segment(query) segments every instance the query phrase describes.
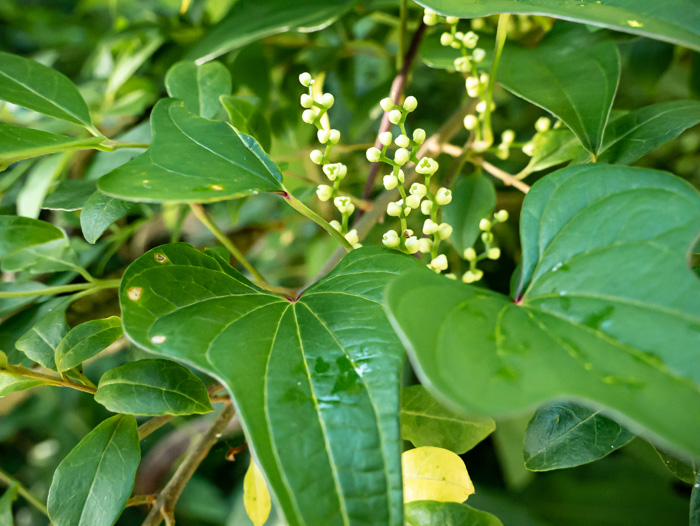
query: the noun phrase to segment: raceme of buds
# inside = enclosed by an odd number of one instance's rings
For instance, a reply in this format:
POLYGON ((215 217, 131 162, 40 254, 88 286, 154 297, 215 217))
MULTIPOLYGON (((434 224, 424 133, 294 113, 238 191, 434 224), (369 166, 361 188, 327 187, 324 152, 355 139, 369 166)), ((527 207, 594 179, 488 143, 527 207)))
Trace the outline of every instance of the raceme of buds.
POLYGON ((398 124, 401 120, 403 115, 401 111, 399 110, 391 110, 389 113, 389 121, 393 124, 398 124))
POLYGON ((314 82, 311 76, 307 71, 299 75, 299 80, 302 85, 302 86, 307 87, 311 86, 314 82))
POLYGON ((423 198, 427 193, 427 188, 425 185, 418 183, 413 183, 410 188, 409 191, 410 194, 423 198))
POLYGON ((411 112, 415 110, 417 106, 417 100, 414 96, 410 96, 406 98, 404 102, 403 107, 406 111, 411 112))
POLYGON ((546 117, 541 117, 536 121, 535 125, 535 129, 539 132, 543 132, 548 131, 551 127, 551 120, 546 117))
POLYGON ((439 272, 447 269, 448 265, 447 259, 445 255, 441 254, 432 260, 429 267, 439 272))
POLYGON ((378 139, 379 137, 379 141, 383 146, 387 146, 391 145, 393 138, 392 134, 390 131, 386 131, 379 134, 378 139))
POLYGON ((506 222, 509 217, 509 213, 505 210, 498 210, 494 215, 494 219, 499 222, 506 222))
POLYGON ((374 147, 370 147, 366 152, 366 156, 369 162, 378 162, 381 158, 381 152, 378 148, 374 147))
POLYGON ((384 234, 382 239, 382 243, 386 246, 390 248, 397 248, 400 244, 400 239, 396 231, 390 230, 384 234))
POLYGON ((391 190, 397 187, 398 183, 398 179, 395 175, 391 174, 383 176, 383 185, 386 190, 391 190))
POLYGON ((425 157, 421 159, 416 167, 416 172, 422 175, 427 175, 429 176, 435 173, 439 169, 439 165, 433 158, 425 157))
POLYGON ((407 239, 406 239, 405 243, 406 249, 409 254, 413 254, 417 252, 418 251, 420 247, 420 243, 417 237, 416 236, 412 236, 407 239))
POLYGON ((468 130, 475 130, 478 125, 478 119, 475 115, 469 114, 465 116, 464 121, 464 127, 468 130))
POLYGON ((446 205, 450 203, 452 199, 452 194, 450 190, 444 187, 438 189, 436 194, 435 199, 438 205, 446 205))
POLYGON ((323 162, 324 157, 323 153, 319 150, 313 150, 310 154, 310 158, 313 163, 319 165, 323 162))
POLYGON ((356 229, 352 229, 345 235, 345 239, 352 245, 358 244, 359 240, 358 234, 356 229))
POLYGON ((407 148, 408 147, 410 143, 410 139, 405 135, 399 135, 396 139, 395 141, 397 145, 398 146, 402 148, 407 148))
POLYGON ((316 191, 317 197, 322 201, 328 201, 332 197, 333 193, 333 188, 327 185, 319 185, 316 191))
POLYGON ((386 112, 393 110, 395 105, 392 99, 388 97, 386 97, 380 101, 380 107, 386 112))
POLYGON ((351 215, 354 211, 355 208, 351 201, 350 197, 346 197, 336 197, 334 200, 334 204, 339 211, 343 214, 351 215))

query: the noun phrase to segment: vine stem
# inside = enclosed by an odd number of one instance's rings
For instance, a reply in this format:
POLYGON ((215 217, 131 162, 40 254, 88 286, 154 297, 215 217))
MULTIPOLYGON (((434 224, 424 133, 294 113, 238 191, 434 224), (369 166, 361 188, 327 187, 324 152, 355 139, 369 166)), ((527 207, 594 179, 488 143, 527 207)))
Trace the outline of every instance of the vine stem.
POLYGON ((493 60, 487 88, 486 99, 486 106, 484 116, 484 142, 486 146, 491 146, 494 141, 493 133, 491 125, 491 108, 493 100, 493 94, 496 76, 507 35, 507 28, 510 14, 500 14, 498 22, 495 48, 493 60))
POLYGON ((87 283, 74 284, 51 287, 39 290, 7 292, 0 292, 0 299, 7 298, 32 297, 37 296, 52 295, 70 292, 84 291, 89 294, 108 288, 118 288, 122 280, 116 279, 114 280, 97 280, 87 283))
POLYGON ((46 505, 42 502, 30 491, 16 479, 0 468, 0 482, 8 487, 14 484, 16 485, 18 494, 20 495, 38 510, 45 515, 48 516, 48 511, 46 505))
POLYGON ((468 159, 475 165, 480 166, 486 171, 506 184, 513 186, 522 192, 526 194, 530 191, 530 186, 510 174, 479 158, 468 159))
POLYGON ((343 248, 348 252, 352 251, 353 249, 352 245, 345 239, 345 237, 319 215, 296 198, 290 192, 285 189, 284 193, 280 194, 290 206, 309 219, 315 222, 325 230, 340 243, 343 248))
POLYGON ((80 384, 61 377, 46 374, 38 372, 20 365, 15 365, 7 364, 1 371, 12 376, 18 376, 38 379, 43 381, 50 385, 61 387, 66 387, 91 394, 95 394, 97 390, 95 387, 80 384))
POLYGON ((236 414, 232 404, 226 404, 221 411, 211 426, 194 446, 190 449, 170 480, 157 496, 155 502, 142 526, 159 526, 164 520, 167 526, 175 525, 174 507, 187 483, 218 440, 231 419, 236 414))

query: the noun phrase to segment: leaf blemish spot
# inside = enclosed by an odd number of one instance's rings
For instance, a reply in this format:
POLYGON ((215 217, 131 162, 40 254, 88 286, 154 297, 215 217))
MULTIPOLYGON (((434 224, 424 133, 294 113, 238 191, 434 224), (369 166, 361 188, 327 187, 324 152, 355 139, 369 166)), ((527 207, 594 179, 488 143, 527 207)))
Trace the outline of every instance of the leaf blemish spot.
POLYGON ((168 259, 166 255, 162 253, 155 253, 154 256, 155 261, 159 263, 164 263, 168 261, 168 259))
POLYGON ((220 185, 216 184, 209 185, 212 190, 216 190, 219 191, 224 190, 224 187, 220 185))
POLYGON ((166 336, 162 335, 156 335, 151 338, 151 342, 154 344, 160 344, 165 342, 166 340, 166 336))
POLYGON ((143 291, 141 287, 133 287, 129 289, 128 288, 127 295, 131 301, 138 301, 142 295, 142 291, 143 291))

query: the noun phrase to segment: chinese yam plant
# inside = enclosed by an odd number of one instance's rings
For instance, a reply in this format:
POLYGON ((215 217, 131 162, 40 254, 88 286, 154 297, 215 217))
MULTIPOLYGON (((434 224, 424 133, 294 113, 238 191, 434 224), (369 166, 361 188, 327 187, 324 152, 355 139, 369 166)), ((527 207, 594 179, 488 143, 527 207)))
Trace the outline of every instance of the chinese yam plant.
POLYGON ((694 0, 57 0, 2 0, 0 15, 0 526, 247 526, 651 526, 700 525, 700 3, 694 0))

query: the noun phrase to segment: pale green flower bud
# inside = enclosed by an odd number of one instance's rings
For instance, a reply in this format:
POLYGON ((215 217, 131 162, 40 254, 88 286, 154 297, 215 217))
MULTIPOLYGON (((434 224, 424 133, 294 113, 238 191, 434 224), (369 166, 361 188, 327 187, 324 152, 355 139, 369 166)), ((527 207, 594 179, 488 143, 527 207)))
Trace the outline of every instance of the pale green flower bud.
POLYGON ((340 163, 336 163, 332 164, 327 164, 323 166, 323 173, 327 176, 329 180, 333 181, 340 176, 341 171, 344 167, 344 165, 340 163))
POLYGON ((438 18, 437 14, 433 11, 429 9, 426 8, 424 11, 423 22, 428 26, 433 26, 437 24, 438 22, 438 18))
POLYGON ((339 142, 340 138, 340 133, 339 131, 335 129, 331 129, 329 133, 329 139, 331 143, 332 144, 336 144, 339 142))
POLYGON ((457 278, 455 274, 453 273, 447 273, 449 274, 445 274, 444 277, 452 280, 456 280, 457 278))
POLYGON ((313 80, 311 75, 307 72, 305 72, 299 75, 299 81, 304 87, 308 87, 313 84, 313 80))
POLYGON ((508 144, 501 143, 503 144, 499 144, 497 148, 496 155, 499 159, 503 160, 507 160, 509 158, 510 150, 508 144))
POLYGON ((411 208, 415 209, 419 207, 421 202, 421 197, 416 195, 409 195, 406 199, 406 205, 411 208))
POLYGON ((333 194, 333 190, 330 186, 326 185, 319 185, 317 188, 316 193, 319 200, 323 201, 327 201, 331 198, 333 194))
POLYGON ((494 215, 494 219, 499 222, 506 222, 509 217, 509 213, 505 210, 498 210, 494 215))
POLYGON ((454 39, 458 42, 458 47, 460 47, 462 39, 464 38, 464 33, 460 31, 456 31, 454 35, 454 39))
POLYGON ((486 244, 492 243, 494 239, 493 233, 489 232, 482 232, 481 237, 482 241, 486 244))
POLYGON ((313 163, 319 165, 323 162, 324 155, 323 154, 320 150, 313 150, 310 154, 310 158, 313 163))
POLYGON ((305 108, 311 108, 313 105, 313 101, 314 103, 313 97, 308 94, 302 94, 300 100, 301 106, 305 108))
POLYGON ((531 157, 534 155, 535 151, 535 145, 533 142, 529 142, 525 144, 524 144, 522 148, 522 152, 526 154, 527 156, 531 157))
POLYGON ((478 119, 475 115, 469 114, 465 116, 464 121, 464 127, 468 130, 473 130, 477 128, 478 124, 478 119))
POLYGON ((485 73, 481 73, 479 77, 480 83, 485 86, 488 84, 489 80, 489 74, 485 73))
POLYGON ((439 227, 439 225, 431 219, 426 219, 423 225, 422 232, 426 235, 431 235, 438 231, 439 227))
POLYGON ((387 206, 387 214, 392 217, 399 217, 401 214, 403 206, 402 207, 403 203, 399 202, 390 202, 387 206))
POLYGON ((446 270, 448 266, 448 262, 446 256, 442 254, 431 260, 429 267, 439 272, 446 270))
POLYGON ((406 249, 409 254, 413 254, 417 252, 419 249, 419 241, 416 236, 412 236, 407 239, 406 238, 405 245, 406 249))
POLYGON ((388 174, 390 175, 385 175, 383 178, 383 184, 385 189, 387 190, 391 190, 397 187, 398 183, 398 178, 392 174, 388 174))
POLYGON ((394 160, 397 164, 402 165, 408 162, 410 155, 408 151, 404 148, 401 148, 397 149, 394 155, 394 160))
POLYGON ((317 131, 317 135, 318 141, 322 144, 326 144, 328 141, 330 137, 330 131, 324 130, 322 129, 317 131))
POLYGON ((501 140, 503 144, 509 145, 513 143, 515 139, 515 132, 512 130, 508 129, 503 132, 501 136, 501 140))
POLYGON ((322 95, 320 102, 324 107, 328 109, 332 107, 334 103, 334 97, 331 93, 326 93, 322 95))
POLYGON ((425 199, 427 200, 422 201, 421 206, 421 212, 425 215, 430 215, 432 211, 433 204, 431 200, 425 199))
POLYGON ((483 277, 483 273, 480 269, 476 269, 473 271, 468 271, 462 276, 462 281, 467 284, 479 281, 483 277))
POLYGON ((376 162, 380 161, 381 157, 381 152, 378 148, 374 147, 370 147, 366 152, 366 156, 369 162, 376 162))
POLYGON ((302 114, 302 121, 308 124, 312 124, 314 123, 316 119, 316 115, 315 111, 311 109, 306 109, 302 114))
POLYGON ((334 204, 339 211, 343 214, 349 215, 353 213, 355 208, 350 198, 348 197, 342 196, 334 198, 334 204))
POLYGON ((463 44, 469 49, 473 49, 476 47, 479 38, 478 35, 471 31, 468 31, 462 39, 463 44))
POLYGON ((409 190, 410 194, 415 195, 422 198, 423 197, 427 194, 427 187, 424 185, 420 183, 413 183, 410 188, 409 190))
MULTIPOLYGON (((484 113, 486 110, 486 101, 481 100, 476 106, 476 111, 479 113, 484 113)), ((491 111, 495 110, 496 106, 492 101, 491 106, 491 111)))
POLYGON ((471 247, 465 249, 463 255, 465 260, 470 261, 474 261, 477 257, 477 255, 475 249, 471 247))
POLYGON ((391 110, 389 113, 389 121, 393 124, 398 124, 401 120, 402 116, 402 112, 399 110, 391 110))
POLYGON ((495 260, 499 259, 501 254, 501 252, 500 248, 496 247, 492 247, 487 251, 487 255, 488 259, 495 260))
POLYGON ((492 225, 491 223, 488 219, 484 218, 480 220, 479 226, 480 230, 484 231, 488 231, 490 230, 492 225))
POLYGON ((451 235, 453 231, 453 227, 447 223, 441 223, 439 226, 438 231, 438 235, 442 240, 448 239, 451 235))
POLYGON ((477 31, 482 29, 485 27, 486 23, 484 18, 475 18, 471 20, 471 25, 472 29, 477 30, 477 31))
POLYGON ((399 169, 398 174, 398 180, 402 185, 405 181, 405 175, 403 171, 404 170, 399 169))
POLYGON ((429 238, 421 238, 419 241, 419 251, 422 253, 430 253, 432 249, 433 241, 429 238))
POLYGON ((440 38, 440 42, 442 46, 450 46, 452 43, 454 39, 452 34, 448 32, 443 32, 445 33, 442 33, 440 38))
POLYGON ((404 109, 409 112, 413 112, 416 109, 417 105, 417 100, 414 96, 410 96, 405 99, 403 106, 404 109))
POLYGON ((417 144, 419 145, 423 143, 426 137, 426 133, 424 129, 420 128, 418 128, 414 130, 413 135, 413 141, 417 144))
POLYGON ((397 146, 401 147, 402 148, 406 148, 408 147, 410 143, 410 139, 405 135, 399 135, 396 139, 395 141, 397 146))
POLYGON ((393 139, 392 133, 390 131, 386 131, 379 134, 379 139, 380 143, 384 146, 389 146, 391 143, 393 139))
POLYGON ((337 231, 340 233, 342 233, 342 226, 340 222, 336 220, 332 220, 329 224, 337 231))
POLYGON ((380 107, 386 112, 390 111, 394 109, 394 104, 393 100, 389 97, 386 97, 380 101, 380 107))
POLYGON ((472 76, 466 78, 465 84, 467 92, 470 97, 478 97, 480 89, 480 83, 479 78, 472 76))
POLYGON ((469 57, 459 57, 454 60, 454 66, 456 71, 464 73, 469 71, 471 67, 469 57))
POLYGON ((438 189, 436 194, 435 199, 438 205, 446 205, 450 203, 452 199, 452 193, 448 188, 442 187, 438 189))
POLYGON ((548 131, 551 127, 551 121, 549 118, 545 117, 541 117, 536 121, 535 125, 535 129, 539 132, 543 132, 548 131))
POLYGON ((427 157, 423 157, 419 162, 416 167, 416 172, 422 175, 427 175, 429 176, 435 173, 439 169, 439 165, 434 159, 427 157))
POLYGON ((382 239, 382 243, 389 248, 397 248, 400 244, 400 239, 396 231, 390 230, 384 234, 382 239))
POLYGON ((352 245, 358 244, 359 240, 358 234, 356 229, 352 229, 344 236, 347 241, 352 245))
POLYGON ((475 48, 472 54, 472 60, 477 63, 481 63, 484 59, 486 55, 486 51, 484 49, 480 48, 475 48))
POLYGON ((460 18, 452 16, 447 16, 446 19, 446 23, 450 25, 453 25, 458 23, 460 18))

